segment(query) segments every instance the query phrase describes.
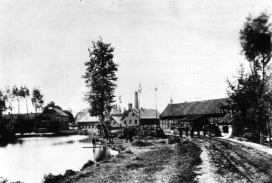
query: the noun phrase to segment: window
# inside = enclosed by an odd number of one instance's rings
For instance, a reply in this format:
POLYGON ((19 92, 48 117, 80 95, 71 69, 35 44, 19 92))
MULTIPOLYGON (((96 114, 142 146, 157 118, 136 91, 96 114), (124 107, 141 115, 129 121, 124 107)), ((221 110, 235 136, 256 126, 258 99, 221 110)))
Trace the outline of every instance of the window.
POLYGON ((134 113, 132 113, 132 117, 134 117, 134 113))
POLYGON ((229 133, 229 129, 228 126, 223 126, 223 133, 229 133))
POLYGON ((129 120, 129 124, 133 123, 131 122, 133 121, 129 120))
POLYGON ((135 120, 135 124, 137 124, 137 120, 135 120))
POLYGON ((126 121, 124 121, 124 124, 126 124, 126 121))

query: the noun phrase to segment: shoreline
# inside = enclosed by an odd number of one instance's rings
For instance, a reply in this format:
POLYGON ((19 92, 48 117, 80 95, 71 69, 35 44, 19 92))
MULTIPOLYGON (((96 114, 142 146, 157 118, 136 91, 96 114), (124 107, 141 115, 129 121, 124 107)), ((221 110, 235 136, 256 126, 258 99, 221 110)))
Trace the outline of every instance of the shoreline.
POLYGON ((184 139, 180 142, 167 143, 168 139, 158 139, 160 140, 136 141, 131 143, 115 144, 108 146, 113 149, 119 151, 119 154, 107 158, 102 161, 96 162, 87 162, 87 165, 79 171, 68 170, 62 175, 47 175, 47 180, 44 180, 44 183, 56 182, 57 183, 65 183, 74 182, 78 183, 97 182, 152 182, 160 180, 164 180, 161 182, 172 182, 175 180, 180 180, 185 177, 191 182, 196 176, 194 171, 196 167, 201 161, 199 159, 201 150, 198 146, 188 139, 184 139), (185 147, 188 151, 181 150, 185 147), (189 161, 188 161, 187 157, 191 157, 189 161))

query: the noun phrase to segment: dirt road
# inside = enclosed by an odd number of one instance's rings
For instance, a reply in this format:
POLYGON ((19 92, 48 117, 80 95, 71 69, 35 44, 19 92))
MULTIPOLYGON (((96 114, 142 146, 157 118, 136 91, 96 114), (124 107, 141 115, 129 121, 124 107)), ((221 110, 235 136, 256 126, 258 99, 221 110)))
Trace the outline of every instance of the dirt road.
POLYGON ((267 183, 272 182, 272 156, 265 153, 250 147, 239 144, 231 141, 220 139, 204 138, 206 139, 194 139, 193 141, 202 147, 203 151, 208 153, 208 160, 202 159, 204 165, 205 161, 211 164, 209 168, 210 172, 203 172, 203 177, 198 176, 198 182, 206 182, 204 174, 212 174, 212 180, 219 183, 224 182, 250 182, 267 183))

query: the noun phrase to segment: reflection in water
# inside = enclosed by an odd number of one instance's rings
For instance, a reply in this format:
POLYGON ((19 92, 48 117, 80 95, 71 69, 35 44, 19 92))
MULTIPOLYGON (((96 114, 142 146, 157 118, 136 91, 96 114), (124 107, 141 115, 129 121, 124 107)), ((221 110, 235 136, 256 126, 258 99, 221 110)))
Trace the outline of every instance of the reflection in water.
POLYGON ((77 171, 89 160, 96 160, 98 161, 110 154, 114 154, 118 153, 113 151, 108 148, 104 147, 89 149, 81 148, 87 145, 78 141, 87 137, 85 136, 76 136, 56 137, 38 137, 24 138, 21 143, 13 144, 9 144, 4 147, 0 147, 0 177, 3 177, 7 178, 11 181, 15 181, 19 180, 27 183, 36 182, 34 183, 41 182, 44 175, 50 173, 55 174, 63 174, 67 169, 71 169, 77 171))

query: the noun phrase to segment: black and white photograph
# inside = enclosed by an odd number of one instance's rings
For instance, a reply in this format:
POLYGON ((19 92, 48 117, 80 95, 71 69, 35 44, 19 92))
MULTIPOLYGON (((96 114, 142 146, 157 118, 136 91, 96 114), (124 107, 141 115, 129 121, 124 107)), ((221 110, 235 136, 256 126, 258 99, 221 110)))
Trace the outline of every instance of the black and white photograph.
POLYGON ((0 183, 272 183, 272 0, 266 0, 80 0, 0 0, 0 183))

